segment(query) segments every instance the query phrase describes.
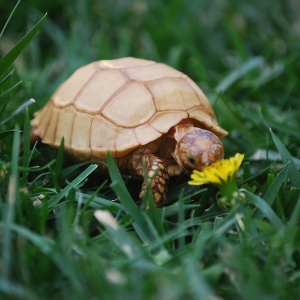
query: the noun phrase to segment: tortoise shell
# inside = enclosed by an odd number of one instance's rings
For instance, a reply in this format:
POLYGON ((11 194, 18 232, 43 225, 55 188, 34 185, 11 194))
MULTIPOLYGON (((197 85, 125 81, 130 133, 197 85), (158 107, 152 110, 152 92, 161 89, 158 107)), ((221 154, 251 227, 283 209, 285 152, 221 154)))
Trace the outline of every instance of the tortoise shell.
POLYGON ((109 150, 118 164, 135 149, 156 140, 166 133, 175 125, 185 119, 191 119, 200 127, 211 131, 219 137, 227 135, 226 131, 219 126, 215 115, 210 103, 199 87, 186 75, 164 64, 142 59, 128 57, 114 60, 100 60, 79 68, 62 84, 58 88, 44 108, 35 113, 35 117, 31 122, 34 133, 41 137, 42 142, 57 148, 64 136, 65 150, 81 160, 105 161, 107 151, 109 150))

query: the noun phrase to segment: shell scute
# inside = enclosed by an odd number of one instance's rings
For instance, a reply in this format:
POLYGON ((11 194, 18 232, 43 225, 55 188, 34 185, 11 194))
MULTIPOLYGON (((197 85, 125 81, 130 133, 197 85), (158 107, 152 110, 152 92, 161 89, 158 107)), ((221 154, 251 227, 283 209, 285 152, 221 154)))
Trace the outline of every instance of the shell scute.
POLYGON ((177 124, 182 120, 188 118, 188 113, 185 111, 163 111, 165 112, 160 112, 156 113, 154 117, 149 121, 149 124, 158 131, 162 133, 166 133, 173 126, 177 124))
POLYGON ((37 133, 42 137, 44 137, 45 132, 48 125, 51 114, 52 104, 51 102, 47 102, 49 103, 43 108, 37 112, 35 114, 35 120, 34 118, 31 122, 31 126, 33 126, 33 128, 38 128, 37 133))
POLYGON ((198 96, 192 87, 185 81, 180 78, 164 78, 164 79, 152 81, 147 84, 155 99, 155 104, 158 111, 177 110, 186 110, 193 107, 202 104, 198 96))
POLYGON ((141 125, 145 123, 152 117, 156 110, 153 101, 152 96, 148 89, 142 84, 138 83, 132 83, 127 86, 108 102, 103 108, 102 113, 105 117, 109 119, 118 126, 127 127, 135 127, 141 125))
POLYGON ((71 105, 76 97, 82 89, 84 89, 85 84, 86 84, 96 71, 96 63, 92 63, 78 69, 62 84, 58 88, 52 97, 53 104, 57 107, 65 107, 71 105))
POLYGON ((117 151, 117 158, 119 158, 123 157, 137 148, 137 145, 140 145, 137 140, 135 134, 134 129, 128 129, 118 128, 118 129, 115 141, 115 147, 117 151))
POLYGON ((128 68, 126 71, 130 79, 136 81, 143 81, 143 82, 147 81, 156 80, 161 78, 170 77, 180 77, 184 74, 164 64, 158 63, 156 63, 154 64, 147 65, 142 68, 128 68))
POLYGON ((147 123, 146 124, 139 126, 135 128, 135 132, 136 138, 139 144, 144 145, 160 137, 161 135, 162 134, 147 123))
POLYGON ((73 154, 78 158, 82 160, 85 160, 89 159, 92 155, 92 151, 90 147, 90 135, 92 118, 89 116, 85 114, 80 113, 76 113, 73 123, 73 127, 71 139, 71 147, 73 151, 73 154))
POLYGON ((211 104, 203 92, 194 81, 193 81, 186 75, 185 74, 184 78, 188 83, 194 90, 198 96, 200 100, 200 103, 201 105, 208 114, 215 116, 215 114, 211 105, 211 104))
POLYGON ((116 156, 115 141, 117 131, 117 127, 113 124, 105 119, 101 117, 94 117, 92 120, 91 129, 89 137, 90 141, 90 146, 92 151, 92 155, 97 158, 105 159, 107 151, 110 151, 113 157, 116 156))
POLYGON ((61 142, 61 140, 64 136, 64 145, 67 152, 72 152, 71 143, 71 138, 73 127, 73 122, 75 115, 75 110, 71 107, 66 107, 68 108, 64 108, 60 109, 59 115, 56 124, 57 124, 56 128, 55 137, 53 145, 57 148, 58 148, 61 142))
POLYGON ((101 70, 94 74, 89 80, 86 84, 85 88, 79 93, 74 102, 76 109, 80 111, 86 112, 93 115, 98 113, 98 112, 107 100, 123 86, 128 82, 126 77, 118 70, 101 70))
POLYGON ((139 67, 154 64, 156 63, 153 61, 131 57, 124 57, 126 58, 122 58, 111 60, 102 60, 98 62, 100 68, 103 69, 124 69, 132 67, 139 67))
POLYGON ((50 144, 54 142, 55 132, 56 132, 57 122, 60 111, 60 109, 51 105, 51 114, 48 123, 46 131, 45 131, 43 139, 43 143, 48 144, 50 144))
POLYGON ((212 115, 208 114, 204 107, 196 107, 189 110, 188 109, 188 113, 189 117, 198 121, 202 124, 203 124, 204 128, 210 129, 211 130, 217 135, 220 137, 224 137, 226 135, 226 131, 225 131, 219 126, 215 116, 214 114, 212 115))

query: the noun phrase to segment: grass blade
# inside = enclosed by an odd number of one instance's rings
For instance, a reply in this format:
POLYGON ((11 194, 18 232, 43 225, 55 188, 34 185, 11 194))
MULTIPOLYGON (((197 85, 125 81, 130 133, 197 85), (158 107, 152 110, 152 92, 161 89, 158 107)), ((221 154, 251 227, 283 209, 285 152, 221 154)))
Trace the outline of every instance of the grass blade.
POLYGON ((64 137, 63 137, 60 144, 58 151, 57 156, 55 167, 55 169, 54 171, 57 178, 59 178, 61 175, 62 166, 63 162, 64 152, 64 137))
POLYGON ((223 22, 224 24, 228 35, 240 57, 243 61, 246 61, 247 60, 249 56, 246 49, 244 41, 242 39, 233 23, 232 18, 231 18, 227 16, 223 19, 223 22))
POLYGON ((243 64, 238 68, 229 73, 216 87, 215 90, 219 93, 224 93, 231 85, 254 69, 262 65, 263 63, 263 58, 261 57, 253 57, 243 64))
POLYGON ((16 205, 18 201, 19 195, 18 189, 19 184, 18 167, 19 152, 20 134, 17 126, 14 132, 12 155, 11 172, 9 180, 8 199, 6 207, 6 212, 4 213, 5 217, 5 226, 3 230, 3 235, 2 258, 2 275, 4 279, 8 279, 10 270, 11 260, 12 237, 11 230, 11 225, 13 224, 15 212, 16 205))
POLYGON ((6 130, 8 131, 1 132, 0 135, 0 141, 1 141, 5 138, 9 136, 13 135, 15 130, 6 130))
POLYGON ((22 184, 23 186, 26 184, 28 176, 28 174, 27 170, 29 166, 30 160, 30 131, 31 129, 29 119, 28 109, 26 109, 25 121, 24 123, 23 142, 23 166, 24 170, 23 173, 22 184))
MULTIPOLYGON (((152 225, 152 231, 150 225, 149 227, 152 232, 154 236, 163 236, 165 232, 164 229, 159 213, 153 198, 150 185, 150 181, 148 181, 148 177, 145 178, 146 182, 146 190, 145 194, 143 198, 143 209, 146 210, 149 208, 151 210, 148 212, 148 216, 150 216, 152 225), (154 230, 153 226, 154 227, 156 228, 154 230)), ((147 219, 147 215, 146 217, 146 221, 148 221, 148 225, 151 221, 147 219)), ((145 165, 144 167, 145 167, 144 173, 147 174, 145 165)))
MULTIPOLYGON (((115 211, 119 211, 123 209, 123 208, 121 205, 121 204, 102 198, 93 195, 96 193, 96 192, 92 194, 92 195, 79 192, 77 192, 78 198, 80 198, 81 196, 82 201, 85 205, 87 202, 89 206, 93 208, 100 209, 106 208, 107 209, 111 209, 115 211), (92 201, 90 201, 91 199, 92 197, 92 201)), ((103 186, 102 185, 97 189, 101 190, 99 189, 103 186)))
POLYGON ((72 283, 76 285, 76 289, 81 290, 81 284, 78 279, 75 273, 70 264, 64 256, 62 252, 58 252, 55 248, 54 242, 50 239, 37 234, 26 228, 15 224, 11 224, 10 229, 32 242, 41 252, 49 256, 64 275, 72 281, 72 283))
POLYGON ((0 126, 1 126, 6 123, 14 117, 21 112, 26 108, 32 104, 36 102, 35 101, 34 99, 30 99, 13 112, 11 115, 1 122, 0 121, 0 126))
POLYGON ((239 116, 239 113, 237 107, 238 107, 234 102, 229 99, 226 99, 226 101, 221 98, 219 98, 217 103, 216 106, 217 106, 219 111, 222 111, 223 114, 226 115, 228 120, 230 120, 230 125, 234 128, 238 128, 252 146, 253 147, 257 148, 257 147, 261 146, 262 143, 258 137, 250 130, 245 125, 243 121, 239 116))
POLYGON ((300 197, 298 197, 296 205, 295 205, 288 224, 286 229, 285 234, 286 239, 291 239, 289 238, 294 237, 293 233, 297 232, 299 228, 299 224, 300 206, 300 197))
POLYGON ((86 209, 90 206, 90 204, 96 196, 105 185, 108 182, 106 181, 102 183, 97 189, 90 197, 88 200, 89 201, 86 201, 80 212, 82 214, 84 213, 86 209))
POLYGON ((48 208, 51 209, 58 204, 61 199, 66 196, 67 196, 71 189, 75 188, 87 177, 95 170, 97 169, 97 165, 93 164, 92 164, 83 172, 69 184, 54 197, 48 202, 48 208))
POLYGON ((55 163, 55 159, 54 159, 45 165, 41 167, 37 166, 24 169, 23 167, 19 167, 19 171, 34 172, 39 172, 43 170, 47 169, 52 165, 55 163))
MULTIPOLYGON (((53 249, 54 243, 52 239, 42 236, 39 235, 30 230, 25 227, 15 224, 10 224, 10 230, 11 230, 19 234, 24 237, 30 241, 38 247, 42 253, 47 254, 51 254, 51 253, 53 249)), ((0 225, 4 226, 6 225, 2 224, 0 225)))
MULTIPOLYGON (((270 187, 264 196, 264 200, 271 206, 277 195, 281 187, 284 182, 288 172, 289 167, 289 163, 285 165, 285 166, 280 172, 277 176, 275 180, 270 187)), ((258 210, 253 215, 255 219, 261 219, 263 218, 263 214, 262 211, 258 210)))
POLYGON ((108 211, 100 210, 95 210, 94 215, 99 222, 104 225, 109 234, 110 234, 115 242, 126 256, 131 259, 137 258, 136 257, 136 256, 140 256, 143 252, 141 247, 138 247, 138 244, 130 237, 128 233, 123 230, 117 223, 115 219, 108 211))
POLYGON ((200 272, 198 263, 196 261, 195 264, 192 260, 188 260, 185 262, 186 268, 186 276, 189 283, 190 288, 194 290, 194 297, 190 299, 217 299, 217 297, 205 279, 202 273, 203 272, 200 272))
POLYGON ((15 70, 14 69, 12 70, 7 74, 5 76, 0 82, 0 86, 1 85, 7 80, 14 74, 15 70))
POLYGON ((13 49, 8 52, 5 56, 1 58, 0 63, 0 76, 2 76, 5 72, 14 62, 20 54, 25 48, 33 38, 41 27, 47 14, 45 14, 43 18, 22 38, 13 49))
POLYGON ((135 229, 139 235, 142 240, 146 243, 150 242, 153 238, 153 237, 148 228, 147 222, 144 218, 142 213, 138 209, 136 205, 128 192, 120 174, 110 153, 108 151, 107 157, 107 161, 109 172, 112 182, 111 187, 118 197, 119 197, 120 201, 124 207, 125 211, 132 217, 133 221, 133 225, 135 229))
POLYGON ((61 175, 62 177, 66 177, 71 174, 76 170, 79 168, 80 168, 89 164, 90 165, 92 163, 99 164, 99 163, 91 161, 92 162, 85 162, 73 165, 69 167, 65 168, 62 170, 61 171, 61 175))
POLYGON ((5 102, 1 102, 5 100, 2 99, 5 99, 10 95, 12 91, 18 87, 22 82, 23 81, 20 81, 18 82, 13 86, 0 95, 1 105, 5 104, 3 103, 5 102))
POLYGON ((2 30, 0 34, 0 38, 1 38, 10 20, 14 13, 14 12, 19 4, 21 0, 18 0, 18 1, 12 11, 9 17, 4 25, 2 30))
POLYGON ((280 140, 273 132, 270 128, 271 135, 274 142, 282 158, 282 161, 286 164, 290 163, 290 166, 288 170, 288 174, 292 184, 293 184, 294 187, 299 188, 300 188, 300 175, 297 167, 292 157, 289 152, 280 140))
POLYGON ((248 201, 252 204, 256 206, 262 212, 264 216, 266 216, 277 230, 281 230, 283 228, 283 224, 276 214, 274 212, 272 209, 265 200, 254 194, 246 190, 243 190, 243 191, 246 195, 248 201))
POLYGON ((12 283, 11 281, 1 278, 0 281, 0 290, 1 292, 10 296, 11 297, 6 299, 26 299, 26 291, 21 285, 12 283))

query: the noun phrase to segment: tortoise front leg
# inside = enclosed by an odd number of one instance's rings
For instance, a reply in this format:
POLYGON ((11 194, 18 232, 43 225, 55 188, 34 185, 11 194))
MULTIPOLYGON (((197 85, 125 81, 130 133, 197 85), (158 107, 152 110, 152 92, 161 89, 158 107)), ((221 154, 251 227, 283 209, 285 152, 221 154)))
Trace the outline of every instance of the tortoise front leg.
MULTIPOLYGON (((169 177, 168 173, 167 168, 163 162, 160 158, 152 154, 145 154, 144 156, 146 167, 148 180, 150 184, 152 194, 157 207, 161 207, 161 202, 166 199, 166 194, 168 190, 169 177)), ((141 199, 144 195, 146 190, 146 179, 144 175, 144 180, 139 196, 141 199)))

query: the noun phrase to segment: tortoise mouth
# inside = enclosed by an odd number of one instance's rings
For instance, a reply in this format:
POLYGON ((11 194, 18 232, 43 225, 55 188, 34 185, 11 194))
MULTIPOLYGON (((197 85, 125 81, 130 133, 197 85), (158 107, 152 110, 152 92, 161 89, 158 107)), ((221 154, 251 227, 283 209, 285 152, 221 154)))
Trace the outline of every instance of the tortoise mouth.
POLYGON ((223 158, 224 154, 224 148, 222 143, 218 137, 210 131, 198 128, 196 128, 184 134, 176 146, 174 157, 183 172, 189 175, 193 170, 197 170, 201 171, 207 166, 214 162, 223 158))

